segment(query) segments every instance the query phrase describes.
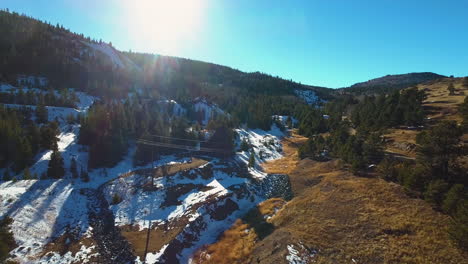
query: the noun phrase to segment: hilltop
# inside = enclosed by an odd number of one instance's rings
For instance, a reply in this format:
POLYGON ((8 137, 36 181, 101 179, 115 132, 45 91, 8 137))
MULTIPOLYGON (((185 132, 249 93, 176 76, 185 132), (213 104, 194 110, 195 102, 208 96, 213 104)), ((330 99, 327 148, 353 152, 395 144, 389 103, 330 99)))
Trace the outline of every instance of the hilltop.
POLYGON ((373 94, 385 92, 389 92, 393 90, 401 89, 405 88, 429 81, 431 81, 446 77, 435 73, 427 72, 423 72, 419 73, 409 73, 403 74, 389 75, 354 84, 347 88, 343 88, 342 91, 357 94, 373 94))

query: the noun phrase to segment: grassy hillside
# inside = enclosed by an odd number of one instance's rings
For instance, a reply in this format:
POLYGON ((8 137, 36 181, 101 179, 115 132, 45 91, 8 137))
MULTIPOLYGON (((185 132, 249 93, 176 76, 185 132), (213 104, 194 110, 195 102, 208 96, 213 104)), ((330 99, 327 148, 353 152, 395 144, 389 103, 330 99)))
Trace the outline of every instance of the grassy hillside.
MULTIPOLYGON (((297 255, 307 263, 466 263, 467 253, 460 250, 449 237, 447 232, 451 218, 432 209, 430 205, 421 199, 411 198, 401 186, 376 178, 366 178, 354 176, 339 161, 318 162, 307 159, 300 161, 293 151, 287 151, 284 159, 276 161, 282 167, 284 162, 297 164, 293 170, 286 166, 284 172, 289 172, 291 182, 295 198, 286 204, 267 221, 274 227, 261 239, 253 227, 244 221, 237 222, 231 229, 225 232, 218 242, 200 250, 195 259, 206 260, 206 254, 210 256, 209 260, 215 260, 219 263, 287 263, 287 256, 291 257, 291 248, 297 251, 297 255), (233 246, 242 247, 241 253, 226 258, 225 249, 233 246)), ((287 145, 292 148, 291 141, 302 142, 300 137, 285 139, 287 145)), ((274 172, 281 172, 277 167, 274 172)))
MULTIPOLYGON (((351 117, 348 127, 356 133, 378 134, 381 139, 385 157, 376 170, 366 167, 356 171, 353 166, 333 157, 327 161, 315 161, 307 158, 300 161, 297 150, 301 147, 311 142, 293 132, 292 136, 283 140, 285 158, 262 165, 268 173, 288 173, 295 197, 280 208, 272 217, 263 216, 271 226, 267 235, 261 237, 256 229, 243 220, 239 222, 224 234, 217 243, 201 249, 196 256, 201 264, 209 254, 209 260, 216 260, 220 263, 287 263, 293 261, 297 263, 467 263, 468 253, 459 237, 454 240, 463 228, 463 200, 467 191, 459 177, 466 175, 466 157, 462 147, 466 142, 466 131, 459 141, 454 137, 457 159, 448 161, 449 171, 439 172, 436 158, 440 155, 438 147, 446 147, 437 142, 424 142, 421 138, 443 129, 446 121, 457 121, 454 130, 459 130, 463 119, 459 106, 464 102, 468 88, 466 78, 444 78, 419 84, 413 94, 418 90, 425 92, 425 98, 414 102, 423 110, 420 126, 401 124, 396 126, 375 124, 366 128, 366 122, 360 127, 351 122, 356 119, 351 117), (231 245, 242 245, 242 254, 230 257, 227 262, 223 262, 223 249, 231 245), (429 157, 427 153, 427 147, 437 148, 429 150, 429 157), (453 205, 456 200, 458 207, 453 205)), ((373 111, 372 103, 360 104, 362 113, 379 111, 383 101, 378 100, 373 111)), ((330 132, 320 134, 326 139, 335 134, 341 127, 333 128, 333 123, 328 122, 330 132)), ((342 112, 348 112, 345 108, 357 109, 356 103, 350 100, 351 104, 344 105, 342 112)), ((315 140, 318 153, 322 151, 320 142, 315 140)), ((397 98, 394 93, 386 99, 397 98)), ((453 144, 447 141, 446 146, 453 144)))
POLYGON ((367 95, 383 93, 388 93, 395 90, 402 89, 422 83, 435 80, 446 77, 446 76, 441 75, 429 72, 423 72, 421 73, 412 73, 392 75, 388 75, 363 82, 357 83, 347 88, 339 89, 345 93, 349 93, 357 95, 367 94, 367 95))

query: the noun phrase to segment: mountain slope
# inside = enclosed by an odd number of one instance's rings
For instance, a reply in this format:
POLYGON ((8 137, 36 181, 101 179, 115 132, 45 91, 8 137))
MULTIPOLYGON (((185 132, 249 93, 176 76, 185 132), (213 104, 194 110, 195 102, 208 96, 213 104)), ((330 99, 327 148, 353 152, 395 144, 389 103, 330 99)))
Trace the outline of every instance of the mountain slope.
POLYGON ((450 217, 434 210, 423 200, 408 196, 403 187, 377 178, 359 177, 352 174, 336 160, 327 162, 318 162, 307 159, 299 160, 296 152, 297 144, 302 144, 303 139, 294 134, 292 138, 284 138, 283 143, 289 147, 284 158, 271 162, 266 168, 273 168, 273 172, 281 172, 281 168, 288 172, 295 197, 274 210, 265 210, 273 200, 268 200, 257 207, 261 215, 256 219, 267 219, 261 229, 246 218, 239 220, 221 236, 218 242, 201 248, 195 256, 195 263, 357 263, 466 263, 466 253, 456 246, 450 238, 447 231, 451 221, 450 217), (230 248, 239 248, 239 254, 230 254, 230 248))
POLYGON ((387 92, 394 90, 405 88, 422 83, 446 77, 446 76, 441 75, 429 72, 423 72, 419 73, 412 73, 392 75, 388 75, 363 82, 357 83, 347 88, 340 89, 343 91, 352 93, 357 94, 369 94, 387 92))

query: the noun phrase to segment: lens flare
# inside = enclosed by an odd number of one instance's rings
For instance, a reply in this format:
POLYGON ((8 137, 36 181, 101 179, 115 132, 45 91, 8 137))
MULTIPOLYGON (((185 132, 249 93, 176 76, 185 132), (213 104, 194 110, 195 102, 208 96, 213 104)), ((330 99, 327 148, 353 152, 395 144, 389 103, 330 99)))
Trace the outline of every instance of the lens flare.
POLYGON ((121 4, 124 21, 122 23, 126 29, 127 34, 137 49, 145 51, 152 51, 160 54, 171 55, 176 55, 180 52, 180 48, 199 36, 203 21, 206 4, 206 0, 121 0, 121 4))

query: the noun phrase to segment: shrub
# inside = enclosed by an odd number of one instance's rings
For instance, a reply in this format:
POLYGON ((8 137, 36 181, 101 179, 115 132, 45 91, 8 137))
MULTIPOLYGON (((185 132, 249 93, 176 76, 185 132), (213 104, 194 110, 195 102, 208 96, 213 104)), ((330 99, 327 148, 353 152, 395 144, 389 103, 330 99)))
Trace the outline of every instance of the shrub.
POLYGON ((122 203, 122 199, 117 193, 113 193, 115 194, 113 195, 111 205, 115 205, 120 203, 121 201, 122 203))

